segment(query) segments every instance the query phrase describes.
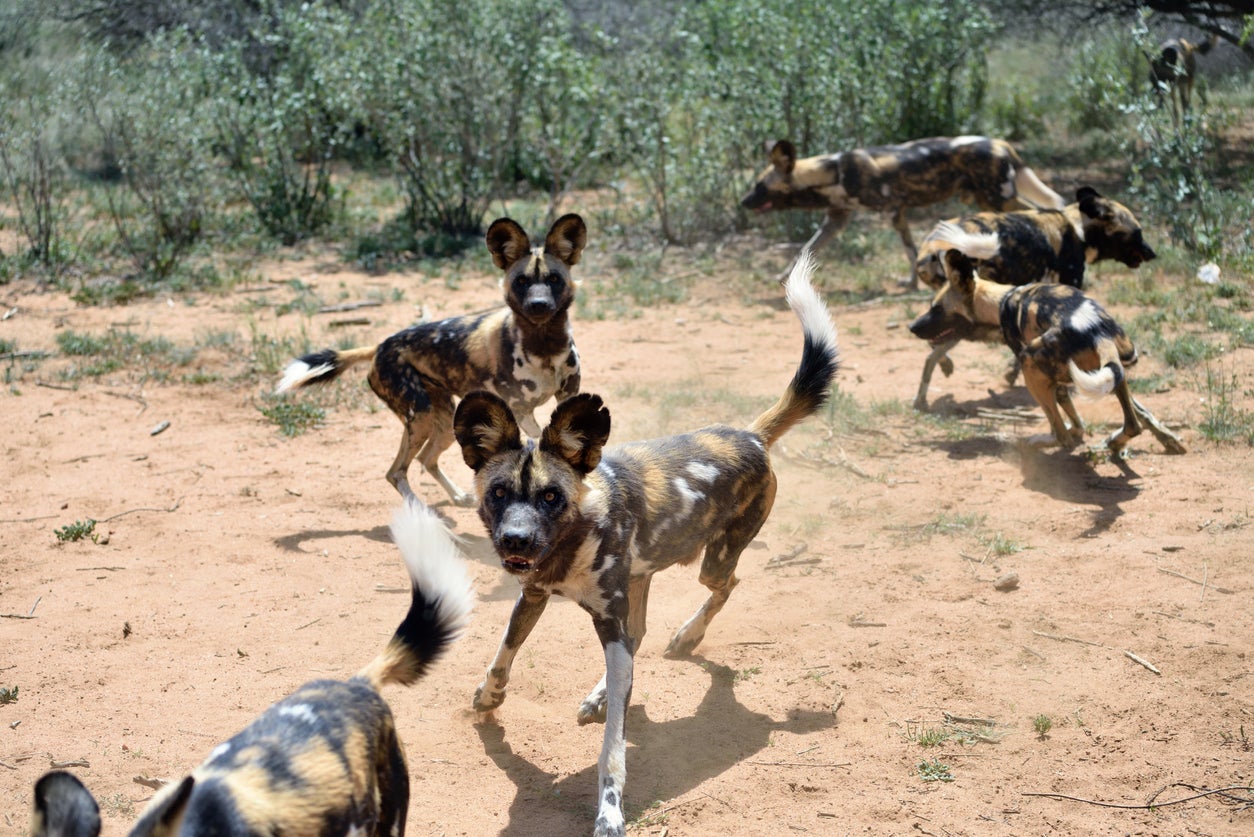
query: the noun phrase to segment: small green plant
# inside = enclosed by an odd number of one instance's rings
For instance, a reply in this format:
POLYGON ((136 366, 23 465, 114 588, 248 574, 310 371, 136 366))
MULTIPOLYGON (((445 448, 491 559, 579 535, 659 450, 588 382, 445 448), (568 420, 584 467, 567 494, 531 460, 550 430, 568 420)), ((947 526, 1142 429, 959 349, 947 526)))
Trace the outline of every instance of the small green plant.
POLYGON ((938 761, 938 759, 934 758, 930 760, 923 760, 918 763, 917 768, 919 774, 922 780, 926 782, 952 782, 954 777, 949 766, 938 761))
POLYGON ((1207 396, 1203 402, 1204 419, 1197 426, 1204 437, 1212 441, 1223 442, 1243 440, 1249 445, 1254 445, 1254 412, 1243 409, 1236 403, 1235 398, 1239 393, 1239 386, 1235 372, 1229 379, 1221 369, 1215 371, 1208 362, 1206 369, 1206 388, 1207 396))
POLYGON ((1038 714, 1033 719, 1033 728, 1039 739, 1043 740, 1048 737, 1048 734, 1052 728, 1052 721, 1046 714, 1038 714))
POLYGON ((753 676, 761 673, 761 668, 756 666, 737 671, 734 678, 736 682, 746 681, 753 676))
POLYGON ((85 521, 77 521, 55 530, 54 534, 59 542, 76 542, 87 538, 96 543, 98 537, 95 532, 96 521, 90 518, 85 521))
POLYGON ((17 702, 18 698, 18 686, 11 687, 0 687, 0 705, 5 705, 17 702))
POLYGON ((1025 548, 1023 544, 1001 532, 986 535, 979 536, 979 541, 988 551, 991 556, 1005 556, 1019 552, 1025 548))
MULTIPOLYGON (((1221 746, 1233 746, 1243 751, 1248 752, 1254 749, 1254 742, 1248 737, 1243 725, 1241 725, 1236 735, 1226 732, 1220 732, 1221 742, 1221 746)), ((14 695, 16 695, 16 689, 14 689, 14 695)), ((0 703, 5 702, 0 699, 0 703)))
POLYGON ((927 748, 938 746, 946 741, 951 737, 949 731, 938 727, 931 727, 920 730, 914 737, 915 743, 922 747, 927 748))
POLYGON ((266 406, 259 408, 262 414, 273 423, 278 425, 284 436, 294 437, 319 424, 325 419, 326 409, 304 402, 278 401, 266 406))

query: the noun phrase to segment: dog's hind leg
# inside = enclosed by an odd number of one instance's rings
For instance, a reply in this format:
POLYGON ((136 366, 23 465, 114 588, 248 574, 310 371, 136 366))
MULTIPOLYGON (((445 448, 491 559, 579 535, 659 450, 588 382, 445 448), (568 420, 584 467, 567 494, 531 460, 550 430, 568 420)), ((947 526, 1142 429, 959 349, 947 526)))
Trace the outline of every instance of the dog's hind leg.
POLYGON ((475 505, 475 498, 473 494, 464 491, 443 473, 438 462, 440 455, 454 443, 455 439, 452 423, 453 414, 450 401, 447 411, 442 404, 438 404, 432 409, 428 436, 417 455, 420 463, 427 471, 446 491, 454 505, 461 507, 470 507, 475 505))
POLYGON ((504 701, 513 661, 518 650, 531 632, 545 609, 550 595, 532 587, 525 587, 516 602, 495 658, 486 673, 484 680, 476 690, 472 704, 477 712, 487 712, 496 708, 504 701))
MULTIPOLYGON (((1064 422, 1058 407, 1057 398, 1057 387, 1051 376, 1040 369, 1030 357, 1025 357, 1023 364, 1023 374, 1026 387, 1045 413, 1050 425, 1054 441, 1064 448, 1072 448, 1081 440, 1073 436, 1071 431, 1064 422)), ((1039 437, 1033 437, 1031 441, 1035 444, 1040 442, 1039 437)))
POLYGON ((913 241, 912 234, 906 216, 906 207, 901 207, 892 216, 892 225, 898 233, 907 254, 908 261, 911 266, 910 278, 900 283, 904 287, 911 290, 918 289, 919 285, 916 264, 918 256, 917 248, 913 241))
POLYGON ((913 407, 917 411, 922 412, 927 410, 927 394, 932 376, 939 362, 942 367, 942 371, 947 375, 951 374, 953 367, 952 362, 948 357, 948 352, 961 341, 954 339, 934 345, 925 362, 922 374, 913 407))
POLYGON ((408 481, 408 467, 428 438, 430 423, 430 412, 423 412, 404 422, 403 432, 398 452, 386 475, 387 479, 406 501, 416 501, 417 499, 408 481))
POLYGON ((1064 385, 1057 387, 1055 394, 1057 402, 1065 413, 1070 419, 1072 423, 1072 431, 1073 435, 1078 434, 1081 438, 1088 432, 1083 421, 1076 409, 1067 387, 1064 385))
POLYGON ((1115 393, 1122 409, 1124 422, 1122 428, 1107 439, 1107 447, 1113 453, 1119 453, 1132 438, 1140 434, 1142 430, 1126 379, 1121 374, 1115 389, 1115 393))
POLYGON ((1182 440, 1154 417, 1147 408, 1134 398, 1131 398, 1131 404, 1138 417, 1164 447, 1169 454, 1181 455, 1187 452, 1182 440))
MULTIPOLYGON (((801 249, 801 253, 808 252, 813 254, 846 226, 851 215, 851 210, 835 207, 829 207, 826 212, 825 219, 818 229, 801 249)), ((788 278, 796 262, 795 258, 787 268, 774 278, 782 285, 788 278)))
POLYGON ((712 538, 707 544, 699 576, 700 582, 710 590, 711 595, 695 614, 676 631, 665 652, 665 657, 674 658, 689 656, 701 642, 713 618, 722 609, 738 582, 735 573, 740 555, 757 534, 772 508, 776 491, 774 474, 768 472, 765 477, 767 483, 732 518, 728 528, 722 535, 712 538))

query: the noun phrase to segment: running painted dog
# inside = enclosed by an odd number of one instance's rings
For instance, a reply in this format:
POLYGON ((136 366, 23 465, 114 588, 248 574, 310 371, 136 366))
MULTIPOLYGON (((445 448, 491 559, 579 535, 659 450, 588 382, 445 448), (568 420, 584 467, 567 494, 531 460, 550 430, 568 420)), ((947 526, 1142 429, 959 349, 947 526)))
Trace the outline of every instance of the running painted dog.
POLYGON ((944 257, 950 278, 934 299, 932 306, 912 323, 909 330, 920 338, 936 341, 952 336, 962 340, 979 329, 998 328, 1006 344, 1021 362, 1026 387, 1048 417, 1054 442, 1067 449, 1082 443, 1086 429, 1070 398, 1070 385, 1092 398, 1114 392, 1123 410, 1123 427, 1106 440, 1107 449, 1117 454, 1142 430, 1142 420, 1170 453, 1185 453, 1184 445, 1131 396, 1124 369, 1137 361, 1136 349, 1122 329, 1100 305, 1073 286, 1037 282, 1017 287, 986 281, 976 276, 975 263, 958 250, 949 250, 944 257), (1069 427, 1063 419, 1059 405, 1072 422, 1069 427))
MULTIPOLYGON (((161 789, 134 825, 130 837, 256 837, 260 835, 361 835, 365 837, 399 837, 404 834, 409 801, 409 774, 391 710, 378 691, 391 682, 408 686, 422 677, 459 634, 468 618, 471 602, 470 583, 452 540, 435 514, 418 503, 407 503, 392 522, 392 533, 410 574, 412 591, 409 611, 382 652, 354 677, 346 681, 322 680, 310 682, 270 707, 242 732, 220 745, 190 775, 161 789)), ((36 784, 32 837, 96 837, 101 826, 98 808, 90 793, 73 775, 60 771, 47 774, 36 784)))
POLYGON ((957 198, 985 210, 1000 211, 1027 208, 1061 209, 1065 201, 1038 178, 1006 140, 975 136, 932 138, 798 159, 794 146, 785 139, 765 145, 770 162, 740 204, 750 210, 795 209, 824 210, 826 219, 803 249, 814 253, 845 226, 854 209, 889 213, 912 266, 910 287, 918 287, 914 267, 918 255, 906 217, 907 210, 957 198))
POLYGON ((648 593, 653 574, 672 565, 691 563, 703 554, 699 581, 711 591, 707 602, 673 635, 666 655, 686 656, 695 649, 736 585, 736 562, 770 514, 778 484, 769 459, 770 446, 794 425, 816 412, 826 400, 837 369, 836 331, 823 302, 809 283, 814 264, 808 253, 801 254, 786 285, 788 303, 801 322, 805 340, 800 365, 783 396, 745 430, 718 424, 681 435, 607 448, 611 416, 598 395, 582 394, 561 402, 537 442, 523 439, 507 403, 491 393, 471 393, 459 404, 454 427, 480 496, 479 512, 504 569, 519 578, 522 588, 498 651, 473 699, 474 710, 488 713, 503 703, 513 660, 554 593, 570 597, 590 614, 604 649, 606 673, 578 709, 578 723, 604 722, 605 730, 599 764, 599 807, 595 823, 596 836, 624 835, 623 790, 626 776, 624 722, 633 683, 633 657, 645 634, 648 593))
MULTIPOLYGON (((1141 226, 1130 209, 1086 186, 1077 190, 1076 201, 1061 210, 1027 210, 1004 213, 981 213, 938 223, 921 245, 915 273, 926 286, 939 290, 947 280, 945 254, 955 248, 974 260, 979 277, 996 283, 1016 286, 1036 282, 1055 282, 1082 289, 1087 264, 1114 259, 1134 269, 1157 256, 1144 239, 1141 226)), ((953 339, 934 344, 925 364, 914 404, 916 410, 925 411, 931 377, 938 363, 947 376, 953 371, 947 354, 960 341, 953 339)), ((969 339, 1000 340, 997 328, 974 332, 969 339)), ((1007 373, 1007 383, 1012 383, 1017 374, 1017 365, 1007 373)))
POLYGON ((507 400, 531 435, 540 433, 532 410, 555 396, 560 399, 580 391, 580 366, 568 315, 575 288, 569 270, 578 263, 586 242, 586 226, 579 215, 567 214, 553 223, 542 246, 533 247, 524 229, 510 218, 497 219, 488 229, 485 242, 496 266, 504 271, 505 307, 484 313, 453 317, 404 329, 377 345, 341 351, 329 349, 304 356, 290 363, 276 389, 277 393, 334 380, 355 364, 370 362, 369 385, 403 423, 403 433, 399 449, 386 477, 406 501, 416 499, 408 481, 408 469, 415 457, 445 490, 455 505, 472 507, 475 498, 455 485, 440 469, 437 459, 452 443, 453 399, 473 390, 491 390, 507 400))

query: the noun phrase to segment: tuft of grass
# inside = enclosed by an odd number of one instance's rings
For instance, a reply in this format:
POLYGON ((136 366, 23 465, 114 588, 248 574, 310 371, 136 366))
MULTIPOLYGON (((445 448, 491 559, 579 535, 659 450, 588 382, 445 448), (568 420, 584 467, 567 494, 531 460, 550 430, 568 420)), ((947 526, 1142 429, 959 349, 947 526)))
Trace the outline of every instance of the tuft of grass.
POLYGON ((1206 367, 1206 397, 1203 401, 1204 418, 1198 425, 1199 432, 1210 441, 1227 442, 1244 440, 1247 445, 1254 445, 1254 412, 1242 408, 1234 401, 1240 390, 1236 374, 1228 378, 1221 366, 1217 371, 1208 363, 1206 367))
POLYGON ((927 748, 938 746, 948 740, 951 736, 949 731, 939 727, 929 727, 919 731, 914 737, 914 741, 922 747, 927 748))
POLYGON ((0 705, 5 705, 17 702, 19 687, 15 686, 11 687, 0 687, 0 705))
POLYGON ((1033 719, 1033 728, 1039 739, 1043 740, 1048 737, 1048 734, 1052 728, 1052 721, 1046 714, 1038 714, 1033 719))
POLYGON ((1025 547, 1022 543, 1000 532, 980 536, 979 541, 988 551, 990 555, 1005 556, 1022 551, 1025 547))
POLYGON ((304 402, 288 401, 277 401, 271 404, 259 408, 260 412, 270 421, 278 426, 284 436, 295 437, 320 424, 325 418, 327 412, 324 408, 304 402))
POLYGON ((98 536, 95 532, 96 521, 90 518, 85 521, 77 521, 57 529, 53 532, 59 542, 75 542, 85 539, 89 539, 96 543, 98 536))
POLYGON ((923 760, 918 763, 917 769, 921 779, 926 782, 950 782, 954 781, 954 777, 949 766, 938 761, 938 759, 934 758, 930 760, 923 760))

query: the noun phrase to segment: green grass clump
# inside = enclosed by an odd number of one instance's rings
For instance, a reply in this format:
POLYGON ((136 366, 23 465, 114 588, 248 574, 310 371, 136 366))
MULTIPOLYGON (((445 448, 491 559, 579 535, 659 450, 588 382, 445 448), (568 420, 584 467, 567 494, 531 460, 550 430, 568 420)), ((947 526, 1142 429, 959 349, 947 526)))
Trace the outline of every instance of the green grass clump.
POLYGON ((324 408, 302 402, 278 401, 272 404, 259 408, 262 415, 279 427, 284 436, 295 437, 320 424, 325 418, 326 412, 324 408))
POLYGON ((85 521, 78 521, 56 529, 54 533, 59 542, 75 542, 85 539, 91 539, 94 543, 97 538, 95 531, 96 521, 90 518, 85 521))

